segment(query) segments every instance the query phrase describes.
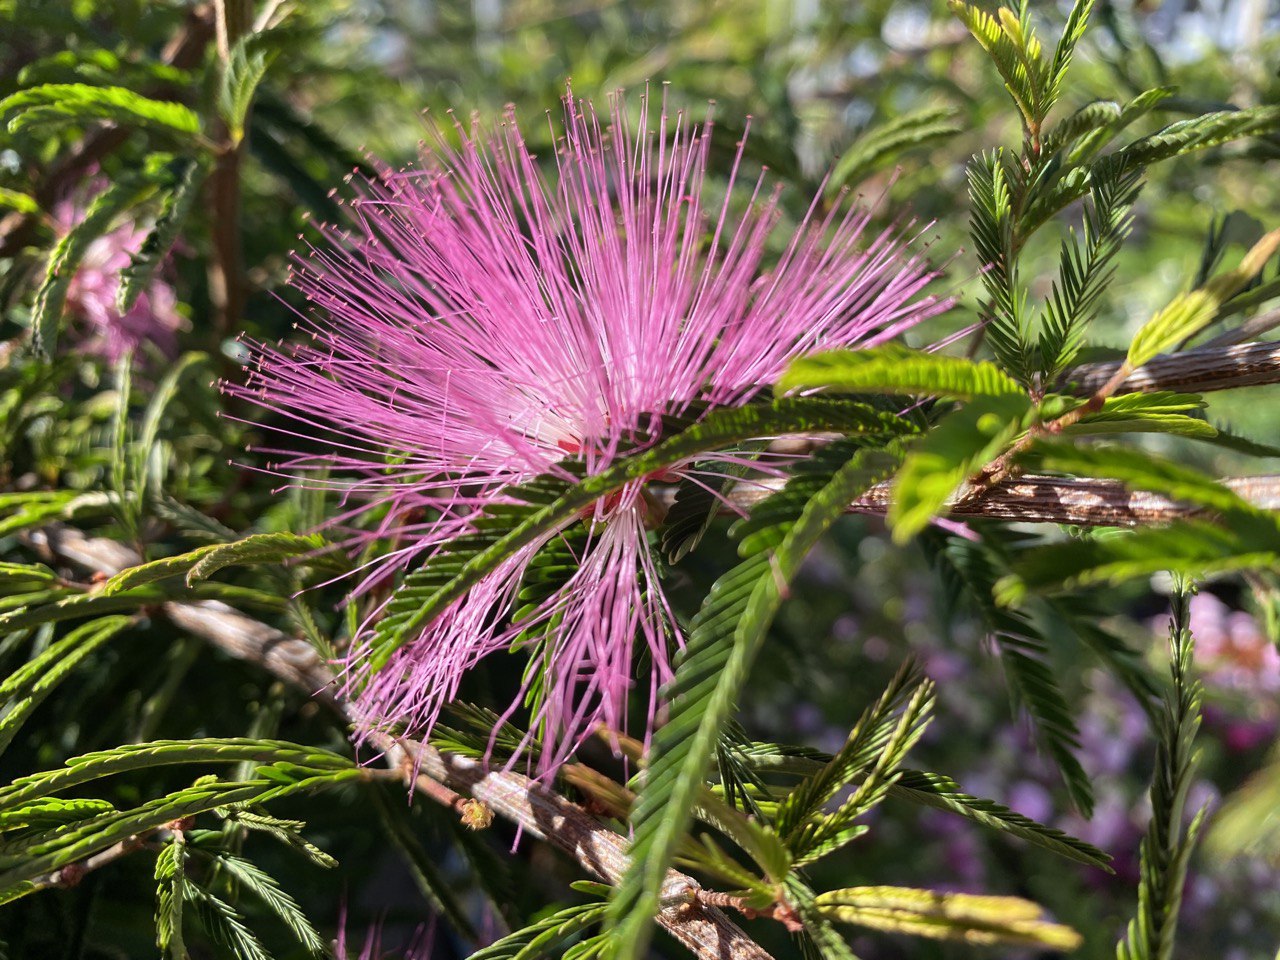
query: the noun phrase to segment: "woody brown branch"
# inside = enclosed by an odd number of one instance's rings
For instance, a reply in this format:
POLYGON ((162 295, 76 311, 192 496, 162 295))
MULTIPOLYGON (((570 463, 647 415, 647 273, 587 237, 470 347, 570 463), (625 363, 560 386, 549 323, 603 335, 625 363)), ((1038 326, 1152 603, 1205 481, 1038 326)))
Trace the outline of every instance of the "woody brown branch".
MULTIPOLYGON (((1027 475, 998 482, 971 498, 964 492, 946 510, 950 516, 969 518, 990 518, 1008 521, 1056 523, 1089 526, 1129 526, 1166 523, 1199 515, 1202 509, 1157 494, 1130 490, 1121 481, 1027 475)), ((1280 476, 1269 475, 1225 480, 1224 484, 1261 509, 1280 510, 1280 476)), ((727 497, 732 506, 746 511, 777 490, 781 482, 769 480, 737 487, 727 497)), ((885 481, 851 504, 850 513, 885 514, 892 499, 893 484, 885 481)), ((675 491, 664 491, 661 500, 669 507, 675 491)))
MULTIPOLYGON (((1129 374, 1118 386, 1117 393, 1168 391, 1199 393, 1243 387, 1280 383, 1280 341, 1262 341, 1242 344, 1212 345, 1157 358, 1129 374)), ((1079 365, 1064 376, 1062 386, 1078 395, 1093 394, 1110 381, 1122 367, 1121 361, 1079 365)))
POLYGON ((1222 341, 1195 350, 1156 358, 1137 370, 1131 369, 1127 360, 1084 365, 1067 372, 1062 383, 1066 391, 1089 397, 1088 402, 1046 423, 1034 425, 1007 450, 978 473, 954 505, 952 513, 958 513, 965 503, 979 498, 988 489, 1018 474, 1017 458, 1041 436, 1057 433, 1102 408, 1107 399, 1119 394, 1162 391, 1189 392, 1195 393, 1280 382, 1280 344, 1268 342, 1233 344, 1222 341))

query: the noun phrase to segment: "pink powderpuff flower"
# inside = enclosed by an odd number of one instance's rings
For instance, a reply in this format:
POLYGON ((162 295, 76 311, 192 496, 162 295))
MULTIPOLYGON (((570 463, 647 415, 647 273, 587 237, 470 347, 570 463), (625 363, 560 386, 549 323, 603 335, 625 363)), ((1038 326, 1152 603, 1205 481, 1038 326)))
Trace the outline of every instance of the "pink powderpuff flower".
MULTIPOLYGON (((339 523, 374 508, 378 520, 359 537, 387 539, 394 546, 356 592, 386 583, 388 568, 423 559, 469 530, 476 509, 502 501, 504 489, 573 461, 597 473, 627 451, 659 440, 660 415, 744 404, 776 380, 791 359, 812 349, 879 345, 950 305, 922 292, 935 275, 895 227, 868 235, 871 211, 812 203, 799 226, 784 226, 778 189, 766 190, 764 172, 741 191, 742 143, 722 200, 707 181, 713 122, 694 123, 661 107, 655 122, 647 95, 634 122, 621 95, 611 99, 611 124, 569 93, 552 167, 538 165, 511 110, 490 134, 455 123, 456 141, 436 126, 420 167, 383 174, 360 187, 351 231, 327 230, 327 243, 298 258, 292 281, 314 308, 300 322, 312 343, 296 346, 249 344, 254 365, 244 385, 228 389, 286 418, 279 432, 324 443, 323 453, 291 452, 271 469, 339 487, 347 504, 339 523)), ((471 666, 512 643, 533 622, 548 627, 527 673, 541 685, 532 720, 543 736, 542 771, 555 770, 597 725, 624 731, 637 638, 649 654, 649 726, 661 684, 672 676, 668 652, 682 641, 663 597, 649 543, 644 482, 636 482, 593 505, 577 571, 530 618, 514 626, 508 617, 527 566, 547 540, 528 546, 479 583, 371 676, 358 641, 346 674, 365 726, 428 730, 471 666)), ((664 471, 662 480, 692 476, 691 462, 664 471)))
MULTIPOLYGON (((127 311, 120 311, 116 303, 123 272, 144 243, 148 232, 130 221, 91 241, 69 285, 66 301, 68 313, 79 322, 82 333, 81 347, 115 364, 127 351, 136 351, 149 341, 165 357, 177 357, 177 333, 184 327, 184 319, 177 310, 177 300, 173 287, 155 277, 127 311)), ((53 211, 54 230, 62 237, 84 218, 88 206, 74 199, 66 199, 56 205, 53 211)))

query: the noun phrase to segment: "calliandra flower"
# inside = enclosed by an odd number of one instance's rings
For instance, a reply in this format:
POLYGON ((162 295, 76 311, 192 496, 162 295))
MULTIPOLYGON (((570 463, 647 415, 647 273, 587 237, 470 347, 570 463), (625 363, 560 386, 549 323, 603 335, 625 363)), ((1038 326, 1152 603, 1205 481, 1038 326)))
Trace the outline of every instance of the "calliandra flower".
MULTIPOLYGON (((185 322, 177 310, 177 300, 173 287, 156 276, 127 311, 120 312, 117 302, 123 272, 144 243, 148 231, 129 221, 91 241, 68 287, 66 305, 68 312, 78 323, 81 348, 114 364, 127 352, 136 351, 145 343, 152 343, 166 358, 177 356, 177 334, 185 322)), ((65 235, 84 218, 88 205, 70 197, 58 203, 53 210, 54 226, 59 235, 65 235)))
MULTIPOLYGON (((741 191, 742 143, 722 201, 707 182, 713 122, 697 124, 642 101, 638 120, 629 121, 622 96, 612 99, 611 124, 569 94, 552 164, 546 169, 531 155, 512 110, 492 133, 455 123, 456 145, 438 128, 420 167, 384 174, 361 187, 350 232, 329 229, 326 243, 298 259, 293 282, 313 306, 300 324, 312 341, 296 348, 251 343, 254 364, 245 385, 230 390, 286 417, 285 432, 327 443, 325 453, 293 453, 272 469, 339 482, 348 503, 343 522, 373 507, 379 518, 364 535, 391 541, 390 564, 422 560, 469 529, 475 509, 503 501, 504 491, 573 459, 594 474, 628 451, 660 440, 660 415, 744 404, 774 381, 793 357, 816 348, 878 345, 948 306, 921 292, 934 276, 894 227, 868 236, 871 211, 813 203, 799 226, 783 226, 778 189, 767 189, 763 173, 741 191)), ((650 553, 644 482, 638 480, 590 508, 577 570, 531 616, 512 625, 510 615, 525 569, 548 540, 529 545, 486 577, 370 677, 358 642, 347 672, 365 725, 428 729, 477 661, 511 646, 531 624, 546 627, 527 673, 540 686, 532 720, 542 736, 541 768, 552 771, 598 724, 624 730, 638 638, 648 653, 650 724, 658 685, 671 677, 669 651, 680 641, 650 553)), ((663 480, 692 476, 691 462, 664 470, 663 480)), ((360 588, 386 581, 386 562, 360 588)), ((744 454, 728 451, 721 462, 741 462, 744 454)))

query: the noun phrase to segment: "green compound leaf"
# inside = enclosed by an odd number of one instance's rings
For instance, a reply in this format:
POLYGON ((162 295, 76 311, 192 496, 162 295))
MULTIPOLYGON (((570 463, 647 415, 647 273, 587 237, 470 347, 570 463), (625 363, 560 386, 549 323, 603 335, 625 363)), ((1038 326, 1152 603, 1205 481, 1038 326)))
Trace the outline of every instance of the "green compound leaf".
POLYGON ((117 310, 126 314, 135 304, 140 296, 150 285, 156 273, 176 241, 199 195, 205 169, 200 161, 190 158, 175 158, 165 169, 164 197, 160 211, 138 251, 131 256, 130 263, 120 274, 120 284, 117 294, 117 310))
POLYGON ((966 794, 955 781, 943 775, 904 769, 890 788, 890 796, 958 814, 976 823, 1008 834, 1074 861, 1113 872, 1108 865, 1112 857, 1101 850, 1054 827, 1039 823, 1013 811, 993 800, 966 794))
POLYGON ((132 618, 124 616, 109 616, 81 626, 47 647, 38 655, 20 667, 0 684, 0 706, 5 712, 0 722, 0 753, 7 748, 20 728, 40 703, 90 655, 132 622, 132 618))
POLYGON ((943 892, 911 888, 876 886, 848 888, 820 894, 815 898, 815 908, 819 915, 832 920, 879 930, 945 940, 956 940, 974 944, 1041 947, 1067 951, 1079 946, 1082 938, 1070 928, 1047 920, 1041 907, 1033 902, 1013 897, 943 892))
POLYGON ((1216 277, 1200 288, 1178 296, 1148 321, 1138 332, 1130 344, 1126 364, 1131 369, 1137 369, 1155 357, 1172 349, 1210 323, 1224 303, 1243 289, 1264 267, 1280 248, 1280 230, 1275 230, 1265 236, 1249 251, 1236 269, 1216 277))
POLYGON ((112 596, 131 589, 185 574, 185 583, 190 586, 229 566, 273 563, 323 550, 328 545, 320 535, 304 535, 282 532, 257 534, 229 543, 211 544, 183 554, 154 561, 129 568, 115 575, 105 582, 98 593, 103 596, 112 596))
POLYGON ((82 84, 44 84, 16 92, 0 102, 0 117, 8 117, 8 131, 15 134, 39 127, 76 122, 106 121, 143 127, 191 139, 200 131, 200 118, 195 112, 179 103, 150 99, 125 88, 82 84))
POLYGON ((1179 580, 1175 587, 1169 642, 1172 685, 1157 725, 1158 738, 1154 771, 1150 793, 1152 814, 1148 829, 1140 845, 1140 873, 1136 916, 1130 921, 1125 938, 1117 945, 1117 960, 1172 960, 1176 932, 1190 857, 1209 808, 1206 802, 1183 831, 1184 813, 1197 762, 1193 744, 1201 722, 1202 685, 1191 676, 1195 643, 1190 630, 1190 588, 1179 580))
POLYGON ((37 291, 32 313, 33 341, 36 352, 46 359, 53 354, 68 292, 73 278, 91 243, 108 232, 116 218, 125 210, 139 202, 152 188, 152 184, 143 176, 127 175, 118 180, 96 197, 83 218, 59 241, 50 254, 44 277, 37 291))
POLYGON ((944 140, 961 132, 964 127, 958 122, 959 110, 951 105, 926 107, 901 114, 861 133, 850 147, 834 164, 826 186, 827 196, 836 196, 847 184, 857 184, 873 173, 883 168, 903 151, 944 140))
POLYGON ((775 390, 780 394, 796 391, 822 388, 853 392, 935 396, 956 399, 971 399, 981 396, 1022 395, 1021 386, 993 364, 914 350, 893 344, 862 350, 835 350, 799 358, 791 363, 779 380, 775 390))

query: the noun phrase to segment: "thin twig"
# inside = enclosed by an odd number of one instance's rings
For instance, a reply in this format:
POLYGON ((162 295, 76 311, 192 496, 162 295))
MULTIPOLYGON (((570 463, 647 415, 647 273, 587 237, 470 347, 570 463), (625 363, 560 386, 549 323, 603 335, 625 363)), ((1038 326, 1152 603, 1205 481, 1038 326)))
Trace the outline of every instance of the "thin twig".
POLYGON ((1280 326, 1280 309, 1274 309, 1251 317, 1238 326, 1230 329, 1205 342, 1201 347, 1223 347, 1246 342, 1261 336, 1280 326))
POLYGON ((169 828, 163 827, 141 834, 128 837, 105 849, 87 858, 64 866, 44 876, 35 878, 32 882, 35 889, 45 889, 54 887, 67 889, 77 886, 86 875, 111 864, 122 858, 155 842, 164 842, 173 834, 169 828))

